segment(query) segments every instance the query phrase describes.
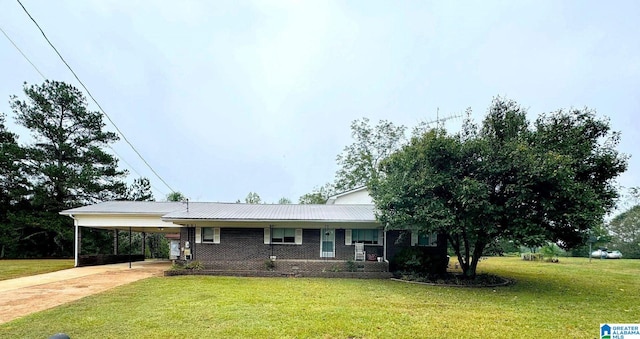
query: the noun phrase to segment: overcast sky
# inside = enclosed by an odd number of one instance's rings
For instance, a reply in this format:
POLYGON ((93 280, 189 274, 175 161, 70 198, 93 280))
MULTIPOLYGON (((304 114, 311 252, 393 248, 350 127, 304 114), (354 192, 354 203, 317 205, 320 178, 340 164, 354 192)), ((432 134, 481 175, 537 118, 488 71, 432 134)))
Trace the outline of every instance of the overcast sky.
MULTIPOLYGON (((495 95, 505 96, 528 108, 530 117, 562 108, 587 106, 610 118, 613 129, 623 133, 619 150, 632 156, 626 173, 619 178, 620 186, 640 186, 640 121, 640 2, 636 1, 335 1, 65 1, 21 0, 113 120, 169 185, 194 201, 236 201, 254 190, 268 203, 285 196, 296 202, 301 195, 333 179, 336 168, 335 157, 351 140, 350 121, 366 116, 374 122, 383 119, 410 126, 439 117, 461 114, 469 106, 480 120, 495 95)), ((78 85, 15 0, 0 2, 0 25, 46 77, 78 85)), ((14 121, 8 102, 10 94, 22 95, 22 83, 41 83, 43 79, 4 36, 0 36, 0 110, 14 121)), ((135 155, 122 140, 113 146, 127 163, 119 164, 130 171, 130 181, 139 174, 151 178, 157 200, 170 192, 135 155)), ((461 126, 461 118, 445 124, 452 133, 461 126)), ((9 124, 25 143, 29 133, 9 124)))

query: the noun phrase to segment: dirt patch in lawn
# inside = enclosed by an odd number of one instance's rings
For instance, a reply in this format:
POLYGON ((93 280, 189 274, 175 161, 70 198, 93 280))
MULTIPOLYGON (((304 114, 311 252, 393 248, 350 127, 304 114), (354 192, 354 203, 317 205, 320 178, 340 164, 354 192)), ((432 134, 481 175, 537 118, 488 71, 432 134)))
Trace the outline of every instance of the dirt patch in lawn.
MULTIPOLYGON (((34 282, 28 286, 11 289, 0 290, 0 324, 37 312, 61 305, 87 296, 105 291, 115 287, 133 282, 153 276, 162 276, 164 270, 168 269, 169 264, 165 262, 156 262, 154 263, 134 263, 134 268, 129 269, 127 265, 110 265, 99 267, 93 267, 91 271, 86 272, 86 275, 73 277, 76 269, 69 270, 70 279, 60 278, 55 281, 49 281, 44 275, 29 277, 34 282), (38 285, 38 279, 46 282, 38 285)), ((79 269, 89 269, 84 267, 79 269)))

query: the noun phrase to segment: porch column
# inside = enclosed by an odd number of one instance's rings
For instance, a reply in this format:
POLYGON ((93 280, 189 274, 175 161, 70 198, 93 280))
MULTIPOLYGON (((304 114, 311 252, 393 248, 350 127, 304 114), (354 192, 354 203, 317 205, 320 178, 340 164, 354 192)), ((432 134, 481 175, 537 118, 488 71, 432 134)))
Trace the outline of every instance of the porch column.
POLYGON ((113 239, 113 253, 114 255, 118 255, 118 250, 119 242, 118 235, 119 237, 119 232, 116 228, 116 230, 114 230, 113 239))

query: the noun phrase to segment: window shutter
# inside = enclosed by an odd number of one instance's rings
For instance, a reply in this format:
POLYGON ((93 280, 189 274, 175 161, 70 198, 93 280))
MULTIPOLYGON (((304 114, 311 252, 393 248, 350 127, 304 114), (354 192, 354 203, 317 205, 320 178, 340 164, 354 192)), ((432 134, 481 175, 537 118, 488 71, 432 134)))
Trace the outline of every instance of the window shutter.
POLYGON ((378 240, 377 244, 380 245, 382 245, 384 240, 384 229, 378 229, 378 240))
POLYGON ((221 229, 219 228, 214 228, 213 230, 214 234, 213 239, 213 243, 218 244, 220 243, 220 237, 221 229))
POLYGON ((350 229, 345 229, 345 245, 351 245, 352 243, 352 230, 350 229))
POLYGON ((416 231, 411 231, 411 246, 416 246, 418 242, 418 232, 416 231))
POLYGON ((270 228, 264 228, 264 244, 270 244, 271 240, 270 228))
POLYGON ((303 233, 302 229, 295 229, 295 244, 299 244, 298 245, 302 244, 302 239, 303 233))
POLYGON ((201 243, 202 229, 201 227, 196 227, 195 230, 195 241, 197 244, 201 243))
POLYGON ((432 246, 437 246, 438 242, 438 233, 436 232, 432 232, 429 239, 429 245, 432 246))

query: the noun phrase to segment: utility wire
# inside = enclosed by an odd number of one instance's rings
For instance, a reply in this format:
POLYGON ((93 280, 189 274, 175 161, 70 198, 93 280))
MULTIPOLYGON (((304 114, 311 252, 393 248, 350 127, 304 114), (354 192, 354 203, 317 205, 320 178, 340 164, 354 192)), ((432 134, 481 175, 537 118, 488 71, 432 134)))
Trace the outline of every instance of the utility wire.
POLYGON ((33 22, 39 30, 45 39, 66 66, 85 90, 88 95, 97 106, 104 115, 111 123, 124 140, 132 149, 144 163, 153 173, 170 191, 175 193, 176 191, 171 188, 168 184, 151 166, 144 158, 141 154, 126 137, 123 132, 119 129, 115 123, 105 111, 84 84, 79 78, 75 72, 59 52, 49 39, 35 19, 31 15, 21 2, 22 1, 18 0, 17 1, 25 12, 33 22))
MULTIPOLYGON (((41 76, 45 81, 47 78, 37 67, 15 43, 0 26, 0 30, 5 36, 20 53, 31 65, 41 76)), ((134 166, 127 162, 125 158, 120 155, 111 145, 107 144, 106 146, 111 149, 112 152, 121 160, 134 172, 140 177, 145 177, 139 173, 134 166)), ((163 191, 151 184, 150 185, 153 189, 165 196, 168 195, 163 191)))
POLYGON ((0 30, 4 35, 11 43, 20 53, 33 67, 42 77, 42 78, 46 80, 46 78, 43 74, 35 65, 23 52, 7 34, 0 26, 0 30))

